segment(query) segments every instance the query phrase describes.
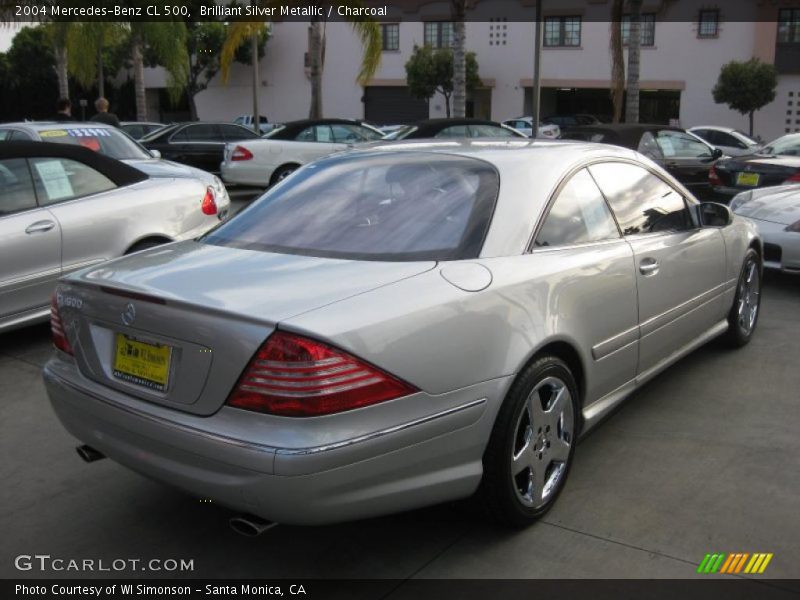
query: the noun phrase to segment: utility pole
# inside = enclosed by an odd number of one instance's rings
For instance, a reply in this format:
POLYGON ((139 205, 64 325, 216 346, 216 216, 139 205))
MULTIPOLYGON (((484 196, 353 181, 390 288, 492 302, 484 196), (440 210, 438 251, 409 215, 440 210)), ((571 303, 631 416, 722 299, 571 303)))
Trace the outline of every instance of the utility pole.
MULTIPOLYGON (((261 134, 260 125, 260 120, 258 103, 259 70, 258 47, 258 32, 255 27, 252 32, 251 39, 252 52, 253 72, 253 122, 254 132, 259 135, 261 134)), ((251 0, 251 5, 256 6, 256 0, 251 0)))
POLYGON ((541 76, 540 69, 543 27, 542 12, 542 4, 543 0, 536 0, 535 15, 534 55, 532 96, 532 131, 531 136, 535 139, 538 135, 540 120, 540 110, 541 76))

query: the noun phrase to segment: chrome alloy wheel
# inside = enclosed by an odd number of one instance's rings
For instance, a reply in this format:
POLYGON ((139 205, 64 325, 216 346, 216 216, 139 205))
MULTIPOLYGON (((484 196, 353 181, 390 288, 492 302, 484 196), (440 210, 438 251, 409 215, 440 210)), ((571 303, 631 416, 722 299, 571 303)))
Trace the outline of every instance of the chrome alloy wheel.
POLYGON ((760 276, 758 266, 755 260, 750 260, 747 264, 739 285, 737 317, 738 324, 744 334, 749 335, 753 330, 758 312, 760 301, 760 276))
POLYGON ((511 478, 518 498, 525 506, 536 509, 542 507, 557 490, 564 478, 574 438, 575 421, 571 394, 565 382, 558 378, 550 376, 543 379, 532 389, 518 418, 515 430, 515 439, 511 456, 511 478))

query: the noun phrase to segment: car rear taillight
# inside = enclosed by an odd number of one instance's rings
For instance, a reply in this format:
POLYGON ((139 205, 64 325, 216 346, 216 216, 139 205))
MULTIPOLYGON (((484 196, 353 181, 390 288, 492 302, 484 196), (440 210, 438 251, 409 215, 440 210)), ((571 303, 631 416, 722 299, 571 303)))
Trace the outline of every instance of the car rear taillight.
POLYGON ((216 215, 218 211, 217 206, 215 200, 215 195, 214 191, 212 187, 208 187, 205 195, 203 199, 201 207, 203 214, 208 215, 216 215))
POLYGON ((228 406, 282 416, 301 417, 325 415, 360 408, 415 393, 417 389, 379 369, 362 361, 347 353, 317 341, 293 334, 275 331, 266 341, 251 360, 227 401, 228 406))
POLYGON ((721 186, 721 181, 716 170, 715 166, 712 165, 710 169, 708 174, 709 182, 712 186, 721 186))
POLYGON ((800 183, 800 171, 798 171, 793 174, 783 182, 784 184, 795 183, 800 183))
POLYGON ((58 310, 57 299, 57 294, 55 291, 51 297, 50 320, 52 339, 54 346, 66 354, 73 355, 74 353, 65 333, 62 320, 58 310))
POLYGON ((253 154, 246 148, 237 144, 234 149, 230 156, 230 161, 244 161, 253 159, 253 154))

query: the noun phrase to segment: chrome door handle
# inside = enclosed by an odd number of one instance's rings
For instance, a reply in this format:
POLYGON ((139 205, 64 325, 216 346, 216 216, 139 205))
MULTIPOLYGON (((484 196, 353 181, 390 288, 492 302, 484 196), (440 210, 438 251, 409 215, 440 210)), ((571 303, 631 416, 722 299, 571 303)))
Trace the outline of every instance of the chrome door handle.
POLYGON ((653 259, 644 259, 640 264, 639 268, 640 272, 644 275, 654 275, 659 270, 659 265, 657 261, 653 259))
POLYGON ((26 234, 40 233, 49 231, 55 227, 55 222, 48 220, 44 220, 42 221, 38 221, 28 226, 25 230, 26 234))

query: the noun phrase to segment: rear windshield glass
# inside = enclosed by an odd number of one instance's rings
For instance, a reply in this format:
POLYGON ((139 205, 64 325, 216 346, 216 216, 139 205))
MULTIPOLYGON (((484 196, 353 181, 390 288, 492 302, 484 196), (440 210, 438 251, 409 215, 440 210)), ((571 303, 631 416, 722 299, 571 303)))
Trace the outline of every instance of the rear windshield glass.
POLYGON ((429 153, 377 152, 352 154, 327 158, 307 166, 271 190, 249 208, 204 237, 206 243, 265 251, 362 260, 408 261, 413 260, 447 260, 478 257, 490 221, 499 188, 499 176, 491 164, 471 158, 429 153))
POLYGON ((38 131, 42 141, 84 146, 92 150, 119 160, 152 158, 148 153, 128 136, 117 129, 86 126, 88 127, 59 128, 57 126, 52 129, 38 131))

